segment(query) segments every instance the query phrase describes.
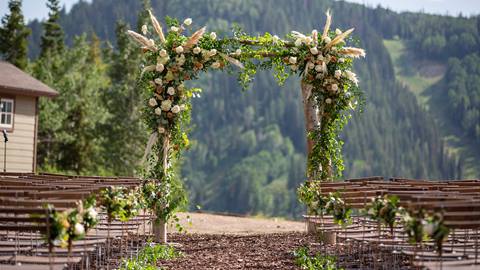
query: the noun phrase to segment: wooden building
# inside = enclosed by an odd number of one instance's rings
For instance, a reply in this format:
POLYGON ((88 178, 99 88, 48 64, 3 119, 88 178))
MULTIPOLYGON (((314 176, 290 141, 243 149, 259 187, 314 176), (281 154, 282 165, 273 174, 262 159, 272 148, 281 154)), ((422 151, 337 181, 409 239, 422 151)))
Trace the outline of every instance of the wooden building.
POLYGON ((36 166, 37 137, 38 127, 38 108, 39 96, 54 97, 59 93, 43 83, 37 80, 8 62, 0 61, 0 171, 15 172, 36 172, 36 166), (6 147, 6 162, 4 163, 5 144, 2 134, 3 130, 7 132, 8 140, 6 147))

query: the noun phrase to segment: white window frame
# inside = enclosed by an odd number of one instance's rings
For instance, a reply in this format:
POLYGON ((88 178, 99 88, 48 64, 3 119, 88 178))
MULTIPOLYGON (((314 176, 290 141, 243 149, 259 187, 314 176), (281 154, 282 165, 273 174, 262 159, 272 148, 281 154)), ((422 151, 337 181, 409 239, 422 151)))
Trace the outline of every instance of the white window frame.
POLYGON ((14 112, 15 112, 14 108, 15 104, 15 100, 12 98, 0 98, 0 128, 2 128, 13 129, 14 117, 14 112), (3 102, 7 102, 11 103, 11 112, 3 112, 3 108, 1 108, 1 106, 3 102), (7 115, 11 115, 11 122, 12 123, 8 124, 1 123, 2 119, 2 118, 4 114, 7 115))

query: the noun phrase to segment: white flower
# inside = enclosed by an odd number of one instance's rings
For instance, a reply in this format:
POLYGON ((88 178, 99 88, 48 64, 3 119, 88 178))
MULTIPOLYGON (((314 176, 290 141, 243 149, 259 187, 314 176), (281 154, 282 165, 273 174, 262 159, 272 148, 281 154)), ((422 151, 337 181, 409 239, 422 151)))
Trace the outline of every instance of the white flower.
POLYGON ((289 58, 289 63, 292 64, 296 64, 297 62, 297 58, 292 56, 292 57, 289 58))
POLYGON ((242 52, 241 49, 237 49, 235 52, 235 53, 238 57, 242 52))
POLYGON ((430 236, 433 235, 435 227, 432 223, 428 223, 424 225, 424 230, 426 234, 430 236))
POLYGON ((170 31, 175 32, 176 32, 180 29, 178 27, 174 26, 173 25, 170 29, 170 31))
POLYGON ((166 57, 168 55, 166 50, 164 49, 162 49, 159 54, 160 54, 161 57, 166 57))
POLYGON ((331 87, 332 91, 336 92, 338 89, 338 85, 336 84, 332 84, 331 87))
POLYGON ((317 47, 314 47, 310 48, 310 50, 311 54, 316 55, 317 55, 319 51, 318 51, 317 47))
POLYGON ((158 104, 155 98, 150 98, 148 102, 148 103, 150 107, 154 107, 158 105, 158 104))
POLYGON ((340 78, 342 74, 341 70, 336 70, 334 76, 336 77, 334 78, 340 79, 340 78))
POLYGON ((309 69, 313 69, 315 66, 315 64, 311 62, 308 62, 307 65, 308 70, 309 69))
POLYGON ((176 53, 178 54, 183 53, 184 50, 182 46, 179 46, 175 48, 176 53))
POLYGON ((162 109, 158 107, 154 110, 154 113, 157 115, 161 115, 162 111, 162 109))
POLYGON ((208 52, 208 56, 211 57, 216 55, 217 54, 217 50, 216 49, 212 49, 208 52))
POLYGON ((181 112, 180 111, 180 106, 176 105, 172 107, 171 111, 176 114, 177 113, 181 112))
POLYGON ((220 67, 220 63, 219 62, 215 62, 213 63, 212 64, 212 68, 218 69, 220 67))
POLYGON ((321 54, 320 53, 317 57, 317 60, 323 61, 324 60, 324 56, 321 54))
POLYGON ((186 110, 186 108, 185 104, 181 104, 180 107, 181 112, 182 111, 186 110))
POLYGON ((358 79, 355 73, 352 72, 347 70, 348 71, 345 71, 344 75, 347 79, 351 81, 356 85, 358 85, 358 79))
POLYGON ((331 104, 332 102, 333 101, 329 98, 328 98, 324 101, 328 104, 331 104))
POLYGON ((153 81, 158 85, 162 85, 162 80, 159 78, 157 78, 153 81))
POLYGON ((330 44, 331 40, 329 37, 325 37, 324 42, 328 44, 329 42, 330 44))
POLYGON ((190 18, 186 18, 188 19, 185 19, 183 23, 188 26, 192 24, 192 19, 190 18))
POLYGON ((215 32, 211 32, 210 34, 210 38, 214 39, 214 41, 217 37, 216 33, 215 32))
POLYGON ((161 109, 164 111, 169 111, 171 109, 172 101, 170 100, 165 100, 163 101, 162 101, 161 105, 161 109))
POLYGON ((276 35, 274 35, 273 38, 272 37, 274 43, 276 43, 280 40, 278 36, 276 35))
POLYGON ((313 41, 314 40, 310 37, 306 37, 304 40, 304 42, 308 45, 312 43, 313 41))
POLYGON ((315 67, 315 71, 320 72, 322 71, 322 66, 320 65, 316 65, 315 67))
POLYGON ((155 46, 155 43, 153 39, 149 39, 148 41, 148 45, 152 47, 155 46))
POLYGON ((342 31, 341 30, 337 28, 335 31, 336 35, 338 35, 342 34, 342 31))
POLYGON ((76 223, 74 227, 74 234, 77 236, 83 235, 85 232, 84 226, 82 224, 78 223, 76 223))
POLYGON ((298 47, 302 45, 302 41, 299 37, 298 39, 296 39, 294 44, 296 44, 294 45, 298 47))
POLYGON ((146 36, 147 30, 148 30, 146 25, 142 25, 141 30, 144 36, 145 34, 146 36))
POLYGON ((91 207, 87 209, 88 214, 91 218, 96 219, 98 215, 98 214, 94 207, 91 207))
POLYGON ((165 128, 164 128, 160 126, 158 128, 158 132, 161 134, 165 133, 165 128))
POLYGON ((164 65, 160 63, 157 63, 156 67, 156 71, 158 72, 162 72, 164 69, 164 65))
POLYGON ((196 47, 193 49, 193 53, 195 54, 199 54, 201 52, 201 48, 200 47, 196 47))
POLYGON ((169 95, 174 95, 175 93, 175 89, 172 87, 168 87, 167 92, 169 95))
POLYGON ((344 63, 345 61, 345 59, 343 58, 339 58, 338 61, 340 63, 344 63))

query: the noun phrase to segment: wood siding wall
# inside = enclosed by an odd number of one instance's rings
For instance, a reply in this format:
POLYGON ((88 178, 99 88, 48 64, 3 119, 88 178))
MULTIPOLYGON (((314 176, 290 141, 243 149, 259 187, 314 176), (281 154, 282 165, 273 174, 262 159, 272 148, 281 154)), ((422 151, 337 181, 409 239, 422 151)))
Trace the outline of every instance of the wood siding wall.
MULTIPOLYGON (((7 142, 6 165, 7 172, 33 172, 35 169, 35 162, 36 150, 35 146, 36 130, 36 111, 37 101, 36 97, 22 96, 15 96, 13 131, 8 133, 9 137, 9 141, 7 142)), ((3 171, 4 167, 4 149, 5 145, 3 141, 3 137, 0 132, 0 170, 3 171)))

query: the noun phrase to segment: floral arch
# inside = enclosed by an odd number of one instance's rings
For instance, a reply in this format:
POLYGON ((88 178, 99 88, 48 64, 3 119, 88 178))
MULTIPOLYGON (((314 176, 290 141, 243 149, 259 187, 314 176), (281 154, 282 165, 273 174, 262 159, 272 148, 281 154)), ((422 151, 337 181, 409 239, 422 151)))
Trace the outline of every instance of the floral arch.
POLYGON ((206 27, 192 31, 192 19, 188 18, 181 23, 177 19, 165 18, 169 28, 166 34, 157 20, 150 11, 151 25, 142 25, 142 35, 133 31, 128 31, 129 35, 142 46, 145 64, 140 77, 141 86, 144 90, 146 106, 143 110, 143 117, 151 133, 144 155, 145 168, 144 175, 148 180, 142 187, 149 208, 155 212, 157 219, 156 241, 166 242, 165 224, 170 218, 178 204, 175 195, 175 167, 183 151, 188 145, 188 130, 191 112, 191 98, 197 95, 200 89, 185 87, 184 81, 196 79, 200 72, 206 72, 210 69, 231 70, 238 68, 238 81, 244 88, 248 87, 258 69, 273 69, 277 80, 281 85, 288 76, 295 74, 301 76, 301 89, 306 121, 308 162, 307 167, 307 183, 316 180, 329 181, 343 172, 343 161, 341 155, 342 142, 337 138, 339 133, 361 100, 362 93, 358 86, 358 80, 355 74, 351 71, 354 58, 366 56, 363 49, 346 46, 353 28, 343 32, 338 29, 331 31, 331 16, 329 12, 322 33, 314 30, 308 35, 293 31, 283 39, 267 33, 261 36, 250 36, 239 29, 235 29, 232 36, 220 39, 215 32, 206 33, 206 27))

